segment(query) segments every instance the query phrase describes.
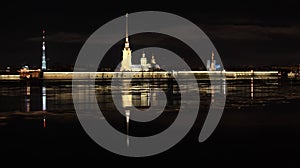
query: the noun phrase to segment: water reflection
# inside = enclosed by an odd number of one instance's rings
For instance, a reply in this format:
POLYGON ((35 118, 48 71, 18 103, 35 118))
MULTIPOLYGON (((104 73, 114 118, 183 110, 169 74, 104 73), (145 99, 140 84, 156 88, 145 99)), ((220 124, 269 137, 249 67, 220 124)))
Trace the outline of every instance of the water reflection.
MULTIPOLYGON (((114 102, 119 112, 125 116, 126 122, 126 143, 129 148, 130 142, 130 133, 129 135, 130 127, 130 120, 142 122, 147 122, 152 120, 156 118, 163 112, 166 105, 170 106, 172 105, 179 106, 181 100, 178 100, 175 104, 173 100, 180 98, 175 96, 174 88, 177 88, 177 84, 173 80, 169 81, 159 81, 147 80, 131 81, 124 80, 120 81, 113 81, 111 88, 114 102)), ((103 86, 97 86, 98 88, 105 87, 103 86)), ((98 101, 98 103, 102 103, 98 101)))
POLYGON ((136 84, 132 86, 127 83, 123 83, 123 89, 121 90, 125 90, 122 93, 122 100, 123 104, 122 104, 124 108, 135 106, 133 107, 149 107, 150 105, 150 100, 152 96, 156 96, 155 95, 151 95, 150 85, 148 82, 144 82, 142 83, 136 84))
POLYGON ((30 84, 27 83, 26 90, 25 100, 26 108, 26 112, 29 112, 30 110, 30 84))
POLYGON ((225 97, 227 88, 226 85, 226 79, 222 79, 222 84, 223 88, 222 86, 223 90, 223 94, 225 97))
MULTIPOLYGON (((1 112, 26 112, 21 115, 34 115, 38 114, 38 119, 43 127, 49 126, 47 122, 52 116, 48 116, 53 113, 63 115, 67 113, 74 115, 74 107, 72 97, 72 81, 68 81, 41 81, 37 82, 23 81, 0 82, 0 100, 1 112)), ((98 105, 102 108, 110 111, 115 110, 114 103, 111 93, 113 91, 120 95, 120 104, 125 108, 121 111, 125 118, 128 125, 128 133, 129 131, 130 120, 135 119, 135 112, 131 110, 134 107, 143 111, 148 115, 147 111, 151 106, 156 107, 162 104, 162 97, 160 97, 160 90, 164 92, 167 98, 166 106, 176 108, 180 107, 180 91, 178 85, 173 81, 164 80, 158 81, 148 79, 136 81, 119 83, 119 85, 112 85, 106 81, 96 81, 94 88, 86 89, 84 82, 81 87, 84 89, 84 94, 78 94, 79 99, 84 100, 84 109, 91 109, 92 100, 89 95, 96 92, 97 101, 98 105), (127 114, 125 110, 129 110, 127 114)), ((249 79, 226 79, 221 80, 215 85, 211 87, 210 82, 202 80, 198 81, 199 86, 191 87, 187 85, 186 90, 195 91, 199 88, 203 104, 208 106, 210 102, 216 103, 217 94, 227 95, 226 106, 236 108, 258 105, 261 106, 272 101, 277 102, 286 102, 290 99, 294 98, 298 95, 300 88, 300 84, 299 80, 293 80, 293 86, 291 89, 291 80, 277 82, 277 79, 271 80, 251 78, 249 79)))
MULTIPOLYGON (((9 111, 20 110, 24 112, 37 111, 54 111, 58 112, 62 111, 74 111, 72 96, 71 81, 47 83, 33 84, 28 81, 23 81, 20 88, 20 92, 16 93, 19 87, 13 86, 3 86, 0 93, 2 101, 2 110, 9 111), (11 104, 5 103, 5 100, 10 100, 11 104), (20 107, 21 104, 21 109, 16 107, 20 107), (7 97, 8 94, 11 97, 7 97)), ((175 106, 180 105, 180 91, 177 85, 168 81, 142 81, 130 83, 125 82, 118 86, 112 86, 108 83, 96 83, 95 89, 85 90, 85 94, 78 95, 78 98, 89 101, 84 103, 87 109, 93 101, 89 97, 90 93, 96 92, 97 99, 98 103, 101 107, 110 109, 114 103, 111 94, 112 89, 121 95, 122 105, 125 108, 136 107, 142 109, 146 109, 151 106, 156 106, 160 104, 159 89, 165 92, 168 98, 167 106, 175 106)), ((217 85, 211 86, 208 82, 200 81, 199 84, 200 92, 210 94, 212 102, 215 101, 215 94, 220 94, 229 96, 229 98, 236 98, 235 101, 255 101, 262 101, 262 97, 266 102, 268 97, 273 94, 278 94, 277 90, 280 86, 276 80, 272 81, 251 78, 246 80, 221 80, 217 85)), ((283 96, 281 92, 278 96, 283 96)), ((190 89, 197 89, 196 88, 187 88, 190 89)), ((289 84, 290 80, 286 83, 289 84)))
POLYGON ((131 107, 149 107, 150 105, 150 100, 152 96, 156 96, 154 95, 151 96, 151 94, 150 83, 146 82, 140 83, 136 83, 133 85, 130 84, 126 82, 122 82, 122 88, 119 89, 122 89, 122 105, 124 108, 131 107))
POLYGON ((46 87, 42 82, 42 84, 34 82, 28 81, 21 81, 21 102, 21 107, 20 111, 27 112, 32 112, 41 111, 43 114, 42 118, 43 128, 46 128, 46 120, 47 100, 46 87), (41 101, 41 105, 40 103, 41 101))
POLYGON ((43 120, 43 128, 46 128, 46 115, 44 115, 43 120))
POLYGON ((254 94, 254 88, 253 77, 251 77, 251 82, 250 89, 251 87, 250 91, 251 95, 251 100, 253 100, 254 94))
POLYGON ((126 139, 127 146, 128 148, 130 144, 129 133, 129 128, 130 114, 130 110, 125 110, 126 120, 126 136, 127 134, 126 139))
POLYGON ((23 104, 22 102, 23 105, 21 109, 21 111, 28 112, 30 112, 30 96, 31 92, 30 83, 28 80, 27 82, 25 82, 23 87, 22 88, 21 92, 22 92, 21 94, 23 98, 23 102, 22 100, 23 104))
POLYGON ((44 86, 42 86, 42 110, 45 111, 47 110, 46 105, 47 104, 46 97, 46 87, 44 86))
MULTIPOLYGON (((24 112, 39 111, 53 111, 57 112, 74 111, 74 108, 72 98, 72 85, 71 81, 51 81, 36 83, 34 84, 29 81, 17 81, 9 83, 5 82, 0 83, 0 103, 1 107, 0 111, 20 111, 24 112)), ((167 103, 167 105, 172 106, 180 105, 180 90, 176 84, 169 83, 169 81, 144 81, 142 82, 135 82, 129 85, 125 81, 124 85, 116 86, 110 86, 110 83, 100 82, 96 83, 95 89, 85 90, 85 94, 77 95, 81 98, 90 102, 85 102, 87 110, 90 105, 91 99, 89 99, 89 94, 96 91, 97 100, 99 105, 104 108, 112 108, 114 103, 111 94, 112 89, 122 95, 122 103, 124 107, 131 107, 146 108, 150 106, 156 106, 160 103, 159 94, 157 89, 163 90, 170 98, 167 103)), ((293 79, 293 89, 290 86, 291 81, 282 82, 278 83, 278 80, 263 80, 251 78, 249 79, 240 80, 232 79, 222 80, 219 85, 214 86, 210 86, 209 82, 201 81, 199 83, 200 92, 211 94, 219 94, 220 92, 234 102, 245 101, 267 101, 271 98, 275 98, 291 96, 293 94, 284 94, 290 91, 297 91, 298 87, 298 81, 293 79)), ((197 85, 193 88, 188 89, 196 89, 197 85)))
POLYGON ((208 97, 201 97, 201 99, 208 101, 210 101, 211 104, 215 103, 217 94, 219 96, 226 96, 227 94, 227 83, 226 79, 221 79, 217 81, 214 81, 214 84, 210 84, 210 82, 204 81, 206 82, 201 81, 203 82, 200 81, 200 85, 199 87, 200 93, 208 94, 208 97))
POLYGON ((129 107, 132 107, 133 106, 132 101, 132 96, 130 88, 130 85, 129 84, 124 82, 123 84, 122 82, 122 96, 121 94, 122 98, 122 104, 125 109, 129 107))
POLYGON ((180 93, 179 89, 175 90, 178 88, 177 84, 173 81, 169 82, 165 81, 158 81, 144 80, 131 82, 124 80, 122 81, 117 81, 113 83, 111 87, 107 87, 106 85, 102 86, 103 85, 97 85, 96 88, 99 92, 95 93, 98 97, 98 103, 106 103, 107 100, 114 101, 108 97, 104 99, 103 97, 111 91, 116 98, 116 102, 118 105, 118 99, 120 99, 120 105, 125 109, 120 109, 120 111, 124 111, 126 109, 130 109, 134 107, 141 109, 146 109, 152 106, 157 106, 162 104, 161 99, 164 97, 161 97, 161 93, 164 92, 165 96, 169 98, 166 105, 178 105, 180 104, 173 96, 179 95, 180 93))

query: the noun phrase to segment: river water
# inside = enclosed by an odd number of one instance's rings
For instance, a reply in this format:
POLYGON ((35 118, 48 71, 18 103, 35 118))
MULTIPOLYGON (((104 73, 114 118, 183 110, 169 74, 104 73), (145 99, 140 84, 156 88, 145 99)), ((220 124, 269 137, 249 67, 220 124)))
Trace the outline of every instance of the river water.
MULTIPOLYGON (((146 161, 151 160, 163 160, 184 159, 210 161, 262 161, 276 160, 288 160, 292 163, 296 162, 300 152, 300 115, 299 111, 300 95, 300 81, 288 79, 249 79, 229 79, 221 81, 219 85, 211 87, 208 81, 198 81, 198 85, 186 89, 186 91, 199 91, 201 100, 199 114, 193 127, 184 139, 170 150, 151 157, 142 158, 146 161), (214 133, 203 143, 198 143, 198 137, 210 105, 214 100, 215 94, 226 95, 226 100, 224 112, 219 124, 214 133)), ((77 159, 89 161, 112 159, 131 159, 110 152, 97 145, 85 132, 78 120, 74 107, 72 96, 72 80, 50 80, 48 81, 0 81, 0 116, 1 152, 5 154, 4 158, 13 160, 17 157, 25 159, 33 158, 41 160, 48 160, 72 162, 77 159)), ((175 119, 181 104, 180 93, 177 83, 166 81, 154 81, 144 80, 124 84, 128 88, 125 92, 122 86, 113 86, 107 81, 96 81, 95 87, 87 91, 87 95, 95 91, 98 105, 111 125, 125 134, 135 136, 147 136, 160 133, 170 126, 175 119), (123 106, 131 106, 141 110, 154 106, 160 105, 162 101, 155 90, 163 90, 167 96, 165 112, 155 120, 148 123, 129 123, 125 116, 119 115, 111 95, 112 91, 121 95, 123 106)), ((81 98, 86 100, 86 95, 75 95, 81 98)), ((130 144, 130 139, 124 139, 124 143, 130 144)))

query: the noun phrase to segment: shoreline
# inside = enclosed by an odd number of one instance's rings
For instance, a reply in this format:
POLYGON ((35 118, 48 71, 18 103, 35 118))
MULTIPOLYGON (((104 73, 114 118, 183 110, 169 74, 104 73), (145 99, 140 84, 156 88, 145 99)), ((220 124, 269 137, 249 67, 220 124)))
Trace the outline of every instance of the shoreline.
POLYGON ((204 80, 213 79, 217 80, 220 79, 241 79, 245 78, 248 79, 252 78, 257 79, 273 79, 281 77, 277 71, 164 71, 162 72, 41 72, 41 74, 33 76, 29 73, 27 77, 22 77, 25 75, 0 75, 0 80, 15 80, 30 79, 53 80, 64 80, 68 79, 70 80, 75 79, 84 80, 113 79, 162 79, 179 78, 190 79, 192 74, 197 80, 206 79, 204 80))

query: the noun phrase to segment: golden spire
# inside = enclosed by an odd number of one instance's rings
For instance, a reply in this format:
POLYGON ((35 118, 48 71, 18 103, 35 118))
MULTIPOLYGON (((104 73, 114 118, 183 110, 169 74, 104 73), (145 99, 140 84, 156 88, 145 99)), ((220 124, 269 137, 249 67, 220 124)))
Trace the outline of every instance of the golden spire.
POLYGON ((126 38, 128 38, 128 13, 126 13, 126 38))
POLYGON ((129 48, 129 44, 128 31, 128 13, 126 13, 126 29, 125 42, 125 48, 129 48))

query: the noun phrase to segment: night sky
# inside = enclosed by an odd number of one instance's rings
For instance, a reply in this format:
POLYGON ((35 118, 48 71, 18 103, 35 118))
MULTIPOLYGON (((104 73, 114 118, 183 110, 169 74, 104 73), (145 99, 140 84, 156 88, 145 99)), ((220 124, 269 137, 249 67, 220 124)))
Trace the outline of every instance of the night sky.
MULTIPOLYGON (((126 13, 148 10, 155 10, 169 12, 179 15, 188 19, 200 27, 208 36, 212 41, 222 58, 224 67, 242 65, 250 66, 273 65, 296 65, 300 63, 300 15, 298 8, 297 1, 292 1, 288 0, 275 2, 267 1, 261 2, 257 0, 253 1, 230 1, 222 2, 214 1, 210 2, 204 1, 200 1, 200 5, 187 1, 175 2, 167 4, 161 4, 156 1, 143 1, 139 4, 124 1, 120 2, 116 1, 84 1, 80 2, 68 1, 25 1, 19 2, 15 1, 1 2, 0 13, 1 30, 0 33, 0 54, 1 58, 0 65, 0 70, 7 66, 20 67, 26 64, 32 67, 40 67, 41 43, 41 33, 42 29, 46 29, 47 33, 47 49, 48 64, 51 66, 61 66, 74 65, 77 55, 85 41, 94 31, 107 22, 126 13)), ((121 49, 117 58, 121 60, 121 49)), ((135 45, 133 41, 131 48, 134 50, 135 45)))

